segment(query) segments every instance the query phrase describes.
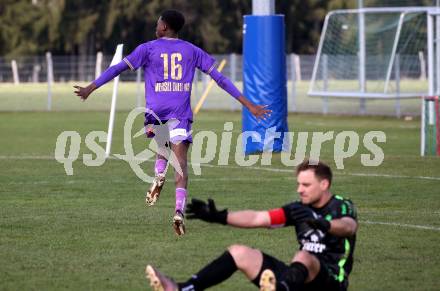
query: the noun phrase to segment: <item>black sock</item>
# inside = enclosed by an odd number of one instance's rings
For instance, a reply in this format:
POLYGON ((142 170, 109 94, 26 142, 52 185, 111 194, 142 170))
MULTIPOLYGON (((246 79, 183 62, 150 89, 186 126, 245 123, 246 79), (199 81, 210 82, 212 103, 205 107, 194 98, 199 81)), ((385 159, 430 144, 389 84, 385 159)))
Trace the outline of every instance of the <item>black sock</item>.
POLYGON ((308 270, 305 265, 299 262, 293 262, 289 267, 287 271, 282 275, 282 279, 281 280, 277 282, 277 289, 275 290, 296 290, 304 286, 304 284, 307 278, 308 274, 308 270))
POLYGON ((194 290, 196 291, 205 289, 220 283, 224 281, 230 277, 237 269, 235 262, 231 254, 227 250, 219 257, 206 266, 190 279, 187 282, 178 284, 180 290, 194 290))

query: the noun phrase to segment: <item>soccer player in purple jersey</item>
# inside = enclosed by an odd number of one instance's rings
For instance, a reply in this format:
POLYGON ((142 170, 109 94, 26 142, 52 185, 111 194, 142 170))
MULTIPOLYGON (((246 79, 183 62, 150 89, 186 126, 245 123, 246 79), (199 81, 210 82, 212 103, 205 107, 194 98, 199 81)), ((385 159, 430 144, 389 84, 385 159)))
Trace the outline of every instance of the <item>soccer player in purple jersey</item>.
MULTIPOLYGON (((128 69, 135 70, 142 67, 145 73, 146 106, 150 113, 145 113, 145 122, 147 137, 155 137, 154 125, 169 123, 169 143, 157 145, 163 147, 170 146, 180 165, 181 173, 175 170, 176 202, 175 213, 173 217, 173 226, 177 235, 183 235, 185 231, 184 220, 184 213, 188 182, 187 159, 188 148, 192 141, 191 130, 193 119, 190 101, 192 82, 196 68, 211 76, 219 86, 235 98, 244 106, 258 119, 265 119, 272 112, 263 105, 255 105, 243 96, 230 80, 217 71, 215 59, 197 46, 178 38, 178 34, 185 22, 184 16, 177 10, 165 10, 157 20, 156 33, 157 39, 140 45, 119 63, 109 68, 97 79, 86 87, 75 86, 75 92, 82 100, 86 100, 93 91, 128 69)), ((165 172, 169 158, 160 150, 156 157, 155 168, 155 178, 146 195, 146 204, 152 206, 157 200, 165 181, 165 172)), ((155 136, 158 142, 159 137, 155 136)))

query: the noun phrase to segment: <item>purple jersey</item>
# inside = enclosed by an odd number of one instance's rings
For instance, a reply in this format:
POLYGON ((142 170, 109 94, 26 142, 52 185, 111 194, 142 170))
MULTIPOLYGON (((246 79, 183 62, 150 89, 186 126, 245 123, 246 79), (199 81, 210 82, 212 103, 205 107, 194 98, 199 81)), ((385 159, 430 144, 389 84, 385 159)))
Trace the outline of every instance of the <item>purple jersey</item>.
POLYGON ((162 120, 167 120, 174 118, 181 120, 187 119, 192 121, 193 117, 190 102, 190 95, 195 71, 196 67, 205 73, 210 74, 215 67, 216 63, 214 58, 198 47, 190 43, 179 39, 161 38, 156 40, 147 42, 140 45, 130 54, 123 59, 132 71, 142 66, 144 70, 146 102, 146 107, 151 110, 162 120))

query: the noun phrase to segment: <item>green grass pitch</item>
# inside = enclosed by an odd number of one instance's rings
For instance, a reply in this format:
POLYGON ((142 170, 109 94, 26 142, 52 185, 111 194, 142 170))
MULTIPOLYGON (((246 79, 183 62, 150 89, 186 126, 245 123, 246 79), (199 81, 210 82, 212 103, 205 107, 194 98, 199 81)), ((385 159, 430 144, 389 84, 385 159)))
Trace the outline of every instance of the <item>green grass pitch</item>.
MULTIPOLYGON (((114 159, 108 160, 102 167, 86 167, 80 159, 73 164, 74 176, 66 176, 62 165, 53 159, 56 138, 63 130, 77 130, 82 138, 81 153, 90 153, 84 143, 85 134, 94 130, 107 130, 108 112, 78 112, 0 112, 0 290, 147 290, 147 282, 144 277, 144 267, 149 262, 177 280, 184 280, 224 251, 229 245, 237 243, 256 247, 287 262, 292 258, 297 246, 293 228, 247 230, 237 229, 195 221, 187 221, 187 235, 178 239, 172 230, 171 221, 174 204, 174 189, 171 172, 158 204, 148 209, 144 204, 144 192, 148 186, 136 177, 126 162, 114 159)), ((438 290, 440 283, 440 162, 438 157, 419 157, 419 121, 406 121, 389 118, 306 115, 289 115, 289 131, 332 131, 354 130, 362 134, 373 129, 386 132, 387 142, 381 145, 386 158, 380 167, 364 167, 360 161, 360 155, 367 152, 361 147, 355 156, 345 160, 345 170, 334 170, 333 192, 351 198, 358 207, 360 225, 350 290, 438 290)), ((266 209, 278 207, 296 198, 295 181, 292 168, 283 166, 278 155, 274 155, 272 166, 262 166, 258 163, 252 168, 238 168, 232 155, 227 166, 218 167, 216 161, 211 162, 212 167, 202 167, 202 176, 195 176, 190 168, 189 197, 214 198, 219 206, 231 209, 266 209)), ((214 130, 220 137, 225 121, 234 121, 234 138, 240 131, 240 114, 236 112, 204 111, 197 117, 193 130, 214 130)), ((212 290, 256 290, 238 271, 233 277, 212 290)), ((123 153, 122 130, 127 111, 117 112, 113 149, 112 153, 123 153)), ((332 143, 325 143, 320 157, 334 166, 332 143)), ((145 142, 141 137, 135 140, 136 151, 140 152, 145 142)), ((143 165, 151 174, 153 163, 148 162, 143 165)))

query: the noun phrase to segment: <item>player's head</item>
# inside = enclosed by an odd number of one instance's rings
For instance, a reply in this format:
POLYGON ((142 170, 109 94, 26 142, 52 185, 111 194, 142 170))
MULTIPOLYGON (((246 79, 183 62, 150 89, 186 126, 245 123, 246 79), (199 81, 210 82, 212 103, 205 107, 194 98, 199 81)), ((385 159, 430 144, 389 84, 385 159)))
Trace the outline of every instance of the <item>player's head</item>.
POLYGON ((182 13, 176 10, 175 10, 169 9, 171 10, 166 10, 162 12, 158 20, 156 28, 156 35, 157 37, 161 37, 166 36, 170 34, 177 34, 185 24, 185 19, 182 13))
POLYGON ((330 191, 328 191, 331 185, 332 179, 332 172, 329 166, 322 162, 313 162, 307 159, 297 166, 296 171, 297 180, 298 186, 297 191, 300 196, 301 202, 305 204, 312 204, 310 205, 318 204, 321 200, 327 198, 323 196, 330 191))

